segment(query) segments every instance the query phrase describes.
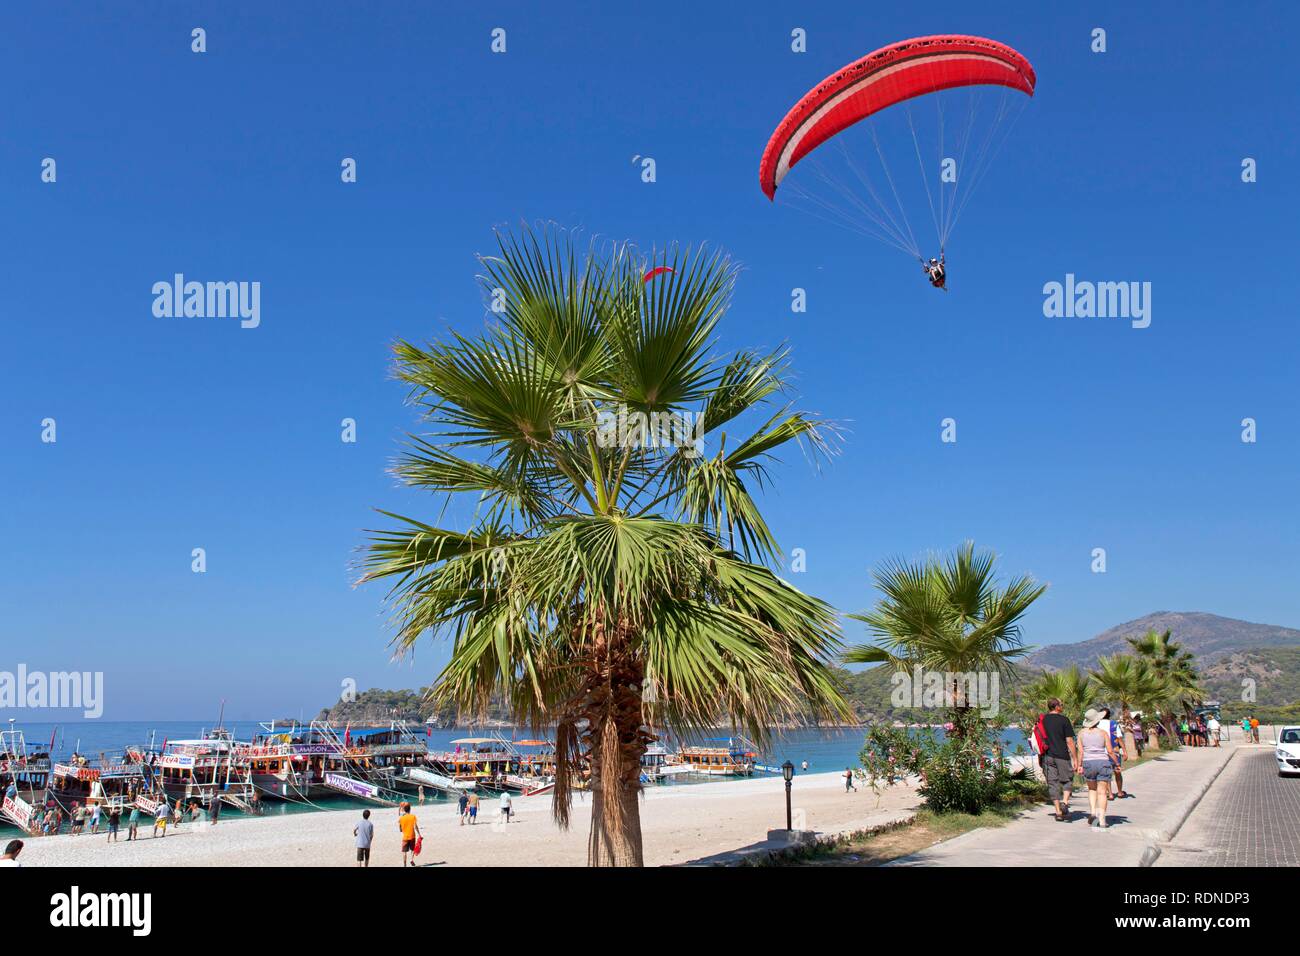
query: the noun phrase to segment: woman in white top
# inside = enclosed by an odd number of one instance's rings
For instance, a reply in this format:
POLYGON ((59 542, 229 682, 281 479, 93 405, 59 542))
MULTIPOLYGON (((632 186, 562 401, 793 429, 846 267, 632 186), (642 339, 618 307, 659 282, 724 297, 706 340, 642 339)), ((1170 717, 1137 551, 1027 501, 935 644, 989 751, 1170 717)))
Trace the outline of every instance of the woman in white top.
POLYGON ((1089 823, 1103 829, 1108 828, 1106 813, 1108 798, 1108 785, 1113 776, 1115 756, 1109 732, 1099 726, 1103 719, 1102 712, 1090 708, 1085 714, 1082 725, 1083 729, 1077 734, 1076 771, 1082 774, 1088 787, 1090 808, 1089 823))

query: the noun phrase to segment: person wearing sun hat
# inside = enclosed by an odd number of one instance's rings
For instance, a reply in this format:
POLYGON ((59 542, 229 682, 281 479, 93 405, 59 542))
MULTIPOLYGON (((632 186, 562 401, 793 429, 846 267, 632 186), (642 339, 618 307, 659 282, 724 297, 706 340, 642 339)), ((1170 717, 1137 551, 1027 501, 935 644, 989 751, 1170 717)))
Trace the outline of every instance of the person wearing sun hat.
POLYGON ((1100 726, 1104 718, 1102 711, 1090 708, 1084 715, 1078 741, 1076 770, 1082 774, 1088 788, 1090 809, 1089 824, 1104 829, 1108 828, 1106 813, 1108 798, 1108 785, 1113 776, 1115 755, 1110 734, 1100 726))

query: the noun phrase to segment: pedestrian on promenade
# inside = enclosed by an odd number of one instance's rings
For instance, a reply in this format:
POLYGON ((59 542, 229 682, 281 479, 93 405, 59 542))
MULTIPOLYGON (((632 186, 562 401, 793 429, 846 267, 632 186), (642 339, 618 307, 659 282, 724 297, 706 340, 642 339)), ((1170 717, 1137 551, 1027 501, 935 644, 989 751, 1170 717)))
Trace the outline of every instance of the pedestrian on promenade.
POLYGON ((128 817, 128 833, 127 842, 138 840, 138 828, 140 816, 140 811, 138 806, 133 805, 130 813, 128 817))
POLYGON ((400 806, 400 815, 398 821, 398 825, 402 838, 402 864, 405 868, 408 864, 407 853, 411 854, 409 865, 415 866, 415 851, 417 839, 421 836, 417 818, 411 811, 411 805, 404 801, 400 806))
POLYGON ((370 809, 365 809, 362 814, 362 818, 354 829, 357 866, 368 868, 373 837, 374 826, 370 819, 370 809))
POLYGON ((1132 720, 1130 727, 1134 740, 1135 748, 1138 758, 1142 756, 1145 746, 1146 738, 1146 734, 1140 718, 1135 716, 1132 720))
POLYGON ((1089 824, 1104 829, 1108 828, 1106 813, 1108 800, 1109 782, 1113 775, 1116 758, 1110 733, 1100 726, 1103 719, 1101 710, 1089 709, 1083 718, 1083 728, 1079 734, 1075 769, 1082 774, 1088 788, 1090 809, 1088 817, 1089 824))
POLYGON ((857 788, 854 784, 852 770, 848 767, 846 767, 843 775, 845 780, 846 789, 846 793, 851 791, 856 792, 857 788))
POLYGON ((1187 719, 1184 715, 1179 724, 1179 732, 1183 745, 1187 746, 1191 746, 1190 733, 1190 727, 1187 719))
POLYGON ((1207 727, 1210 738, 1216 748, 1220 746, 1220 739, 1221 725, 1218 719, 1213 715, 1211 715, 1207 724, 1207 727))
POLYGON ((121 808, 115 805, 109 808, 108 819, 108 842, 117 842, 121 815, 121 808))
POLYGON ((469 798, 465 791, 461 790, 457 800, 459 823, 462 827, 465 824, 468 814, 469 798))
POLYGON ((1250 718, 1250 726, 1251 738, 1256 745, 1260 743, 1259 731, 1260 723, 1257 717, 1253 715, 1250 718))
POLYGON ((1069 719, 1062 712, 1062 704, 1059 698, 1051 698, 1047 703, 1048 713, 1043 716, 1043 724, 1047 745, 1042 761, 1049 797, 1055 807, 1055 820, 1066 823, 1069 819, 1069 806, 1077 757, 1074 729, 1069 719))
POLYGON ((1123 748, 1123 740, 1117 723, 1111 717, 1111 708, 1102 708, 1100 712, 1102 717, 1097 727, 1106 733, 1110 741, 1113 764, 1114 788, 1113 797, 1109 780, 1106 784, 1106 791, 1109 799, 1122 799, 1130 796, 1124 791, 1122 774, 1123 748))

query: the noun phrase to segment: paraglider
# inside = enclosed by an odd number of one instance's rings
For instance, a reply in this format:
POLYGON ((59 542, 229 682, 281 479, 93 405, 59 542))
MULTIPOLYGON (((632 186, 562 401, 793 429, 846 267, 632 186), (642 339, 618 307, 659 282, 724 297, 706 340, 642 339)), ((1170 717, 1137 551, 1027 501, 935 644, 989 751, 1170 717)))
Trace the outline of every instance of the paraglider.
POLYGON ((1027 59, 1009 46, 985 37, 940 34, 890 44, 854 61, 817 84, 794 104, 769 138, 760 163, 760 188, 774 202, 778 188, 804 203, 815 215, 893 245, 920 262, 932 286, 946 290, 946 242, 957 219, 1011 129, 1007 121, 1036 89, 1036 73, 1027 59), (914 153, 938 239, 939 257, 927 259, 922 253, 907 213, 908 197, 899 180, 891 171, 886 157, 892 134, 911 131, 907 152, 914 153), (925 161, 911 101, 921 98, 935 101, 937 162, 925 161), (885 183, 874 182, 861 159, 869 142, 883 170, 885 183), (820 160, 832 160, 837 149, 848 166, 849 176, 831 175, 820 160), (868 143, 848 140, 854 126, 870 131, 868 143), (786 179, 800 162, 809 157, 814 169, 786 179), (879 134, 874 117, 883 113, 882 127, 891 122, 896 129, 879 134), (813 190, 820 185, 828 191, 820 195, 813 190))
POLYGON ((946 280, 946 263, 941 253, 940 259, 931 258, 928 263, 924 265, 925 271, 932 285, 937 288, 947 291, 945 286, 946 280))
POLYGON ((647 283, 657 276, 663 274, 673 274, 674 270, 670 267, 665 266, 661 266, 652 269, 644 274, 643 279, 643 284, 647 283))

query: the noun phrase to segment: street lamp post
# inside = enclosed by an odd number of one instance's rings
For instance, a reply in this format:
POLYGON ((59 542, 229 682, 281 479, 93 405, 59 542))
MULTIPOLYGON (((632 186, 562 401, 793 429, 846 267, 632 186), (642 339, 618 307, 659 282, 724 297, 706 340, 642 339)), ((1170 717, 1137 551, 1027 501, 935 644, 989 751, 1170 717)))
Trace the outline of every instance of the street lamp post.
POLYGON ((795 767, 788 759, 782 766, 782 772, 785 783, 786 807, 787 831, 792 831, 791 790, 795 767))

